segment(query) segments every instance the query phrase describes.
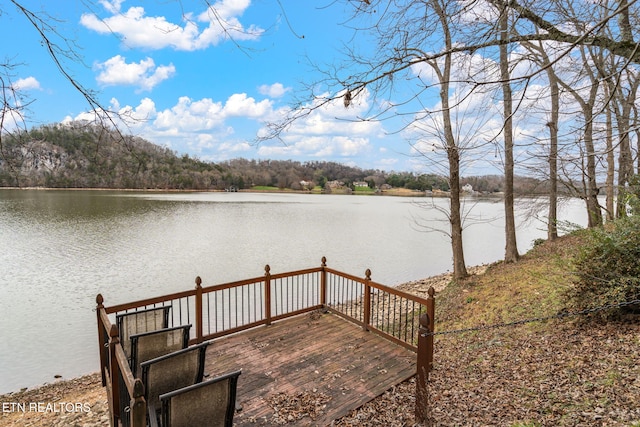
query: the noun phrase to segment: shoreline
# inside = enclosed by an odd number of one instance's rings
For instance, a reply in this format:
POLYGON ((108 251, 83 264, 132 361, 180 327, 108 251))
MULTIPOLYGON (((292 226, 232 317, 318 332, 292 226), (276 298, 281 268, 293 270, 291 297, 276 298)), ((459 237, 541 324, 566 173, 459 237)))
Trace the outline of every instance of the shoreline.
MULTIPOLYGON (((242 189, 234 192, 243 193, 268 194, 302 194, 325 195, 344 195, 367 196, 383 196, 419 198, 423 197, 440 198, 444 198, 449 197, 449 193, 442 191, 435 191, 428 194, 424 191, 399 188, 394 189, 383 190, 379 193, 371 192, 360 192, 356 191, 350 192, 339 190, 328 192, 305 190, 281 189, 271 190, 242 189)), ((60 191, 99 191, 157 193, 225 193, 229 192, 225 190, 209 189, 164 189, 152 188, 146 189, 124 188, 99 188, 71 187, 67 188, 47 187, 0 187, 0 190, 60 191)), ((483 197, 500 198, 504 195, 501 193, 494 193, 490 194, 467 194, 467 196, 476 197, 483 197)))
MULTIPOLYGON (((0 395, 0 427, 17 427, 27 425, 34 427, 60 427, 75 424, 87 427, 100 427, 109 425, 108 403, 105 390, 102 386, 99 372, 68 379, 59 379, 53 382, 6 393, 0 395)), ((453 274, 449 272, 400 284, 396 288, 417 295, 426 297, 429 287, 433 286, 437 293, 441 291, 451 282, 453 274)), ((488 265, 481 265, 467 268, 470 275, 483 274, 488 265)))

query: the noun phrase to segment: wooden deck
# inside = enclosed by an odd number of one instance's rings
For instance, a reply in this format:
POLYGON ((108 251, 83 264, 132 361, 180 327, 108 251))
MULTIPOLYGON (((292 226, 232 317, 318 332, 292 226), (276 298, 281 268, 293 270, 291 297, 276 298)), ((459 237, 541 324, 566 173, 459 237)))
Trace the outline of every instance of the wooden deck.
POLYGON ((208 347, 205 373, 212 377, 232 370, 243 369, 239 379, 237 403, 242 409, 235 415, 234 426, 260 425, 315 426, 327 426, 334 420, 378 396, 391 387, 415 375, 416 354, 333 314, 314 312, 216 340, 208 347))

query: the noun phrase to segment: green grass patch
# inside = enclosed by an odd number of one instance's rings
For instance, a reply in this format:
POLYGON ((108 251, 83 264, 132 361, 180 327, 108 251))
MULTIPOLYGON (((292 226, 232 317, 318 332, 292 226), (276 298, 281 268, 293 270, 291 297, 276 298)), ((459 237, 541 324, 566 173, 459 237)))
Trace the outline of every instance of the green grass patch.
MULTIPOLYGON (((579 233, 560 238, 556 241, 539 243, 517 263, 507 264, 501 262, 491 265, 484 274, 453 282, 436 297, 436 330, 465 328, 481 325, 487 325, 555 315, 565 308, 563 296, 572 285, 574 275, 572 274, 573 252, 567 248, 581 245, 582 238, 579 233)), ((534 323, 529 328, 537 328, 534 323)))

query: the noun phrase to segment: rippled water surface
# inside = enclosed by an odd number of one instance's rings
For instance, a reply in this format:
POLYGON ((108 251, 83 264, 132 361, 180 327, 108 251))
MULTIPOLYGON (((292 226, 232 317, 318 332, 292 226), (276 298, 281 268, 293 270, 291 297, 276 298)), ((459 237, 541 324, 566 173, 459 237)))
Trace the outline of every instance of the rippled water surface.
MULTIPOLYGON (((426 229, 447 229, 446 219, 439 209, 447 206, 444 199, 322 195, 226 193, 152 193, 89 191, 0 190, 0 389, 0 393, 52 381, 56 374, 68 378, 98 370, 97 333, 94 307, 96 294, 102 293, 107 305, 193 288, 195 276, 201 276, 205 285, 261 276, 267 263, 273 273, 317 266, 325 255, 330 267, 360 276, 370 267, 374 281, 392 285, 445 272, 451 268, 451 251, 447 235, 426 229)), ((465 255, 468 266, 502 259, 504 248, 502 203, 491 200, 466 202, 467 209, 473 207, 465 234, 465 255)), ((535 238, 546 236, 541 222, 521 220, 530 214, 522 214, 518 234, 520 251, 527 250, 535 238)), ((579 224, 586 223, 582 206, 573 201, 563 209, 564 217, 579 224)))

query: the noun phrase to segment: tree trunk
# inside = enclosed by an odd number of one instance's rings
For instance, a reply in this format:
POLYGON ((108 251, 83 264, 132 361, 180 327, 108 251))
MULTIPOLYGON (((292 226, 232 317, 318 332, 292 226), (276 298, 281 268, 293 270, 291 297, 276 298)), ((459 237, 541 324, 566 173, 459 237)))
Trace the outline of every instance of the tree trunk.
MULTIPOLYGON (((606 143, 607 153, 606 157, 607 161, 607 171, 605 184, 606 202, 606 215, 607 221, 613 221, 615 217, 614 203, 615 197, 614 183, 615 167, 615 161, 613 145, 613 128, 611 107, 608 105, 605 112, 606 116, 606 143)), ((610 99, 609 86, 605 85, 604 87, 606 99, 610 99)))
MULTIPOLYGON (((599 189, 597 185, 597 180, 596 155, 593 138, 593 123, 594 117, 593 112, 599 89, 600 80, 593 72, 593 70, 586 67, 591 83, 588 100, 585 100, 576 89, 562 80, 558 80, 565 90, 570 92, 581 108, 585 125, 583 134, 584 152, 582 159, 582 171, 584 193, 583 197, 586 203, 586 207, 588 216, 588 227, 591 228, 603 225, 602 210, 598 200, 599 189)), ((596 67, 601 66, 604 62, 602 55, 582 49, 581 52, 584 64, 595 63, 596 67), (586 57, 588 52, 591 58, 586 57)))
MULTIPOLYGON (((453 271, 455 279, 461 279, 468 275, 465 264, 463 247, 461 202, 460 181, 460 152, 453 132, 449 99, 449 85, 451 73, 451 54, 446 54, 444 58, 444 65, 442 70, 435 61, 430 64, 438 76, 440 84, 440 95, 442 106, 443 129, 446 146, 449 169, 450 201, 450 213, 449 217, 451 229, 451 239, 453 259, 453 271)), ((448 51, 452 48, 452 44, 447 17, 438 0, 433 0, 432 4, 439 18, 445 38, 445 45, 448 51)))
POLYGON ((618 179, 618 196, 616 210, 616 215, 618 218, 626 216, 626 199, 625 195, 627 186, 633 173, 634 165, 629 134, 631 130, 631 112, 633 108, 640 80, 637 76, 628 87, 629 92, 625 95, 622 88, 617 85, 614 88, 616 121, 618 130, 619 140, 618 179))
MULTIPOLYGON (((512 117, 513 113, 508 54, 507 43, 500 44, 500 71, 502 84, 504 113, 504 158, 505 188, 504 197, 505 219, 505 234, 506 238, 505 255, 504 261, 508 263, 517 261, 519 257, 517 246, 514 207, 513 180, 514 176, 514 171, 512 117)), ((501 11, 499 22, 501 39, 506 41, 508 37, 508 16, 506 8, 501 11)))
POLYGON ((461 279, 468 275, 465 264, 463 246, 461 213, 460 192, 459 161, 459 154, 456 146, 448 148, 449 168, 450 192, 450 214, 451 236, 453 259, 453 271, 455 279, 461 279))
POLYGON ((541 49, 543 56, 549 82, 551 97, 551 105, 550 120, 548 124, 550 133, 549 162, 549 200, 548 223, 548 240, 555 240, 558 236, 557 225, 558 221, 557 214, 558 182, 558 168, 557 164, 558 158, 558 133, 559 111, 559 86, 557 77, 545 52, 541 49))
POLYGON ((593 108, 591 103, 584 109, 585 127, 584 141, 586 152, 586 169, 584 172, 586 176, 586 200, 588 215, 588 227, 591 228, 602 225, 603 221, 601 209, 597 198, 600 189, 597 186, 596 161, 596 157, 593 139, 593 108))

